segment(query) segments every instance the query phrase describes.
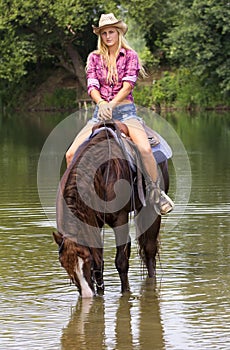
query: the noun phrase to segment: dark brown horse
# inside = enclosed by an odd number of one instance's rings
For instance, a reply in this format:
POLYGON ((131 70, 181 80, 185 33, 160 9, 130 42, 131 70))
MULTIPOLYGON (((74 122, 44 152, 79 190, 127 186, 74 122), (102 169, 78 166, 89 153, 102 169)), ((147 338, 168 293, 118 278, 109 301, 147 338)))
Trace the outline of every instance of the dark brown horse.
MULTIPOLYGON (((59 247, 59 257, 61 265, 65 268, 71 280, 77 287, 82 297, 92 297, 95 293, 95 284, 97 293, 102 294, 104 290, 103 275, 103 245, 104 237, 102 229, 105 224, 109 225, 114 231, 116 240, 116 255, 115 264, 120 276, 122 293, 129 291, 128 275, 131 240, 129 234, 129 213, 134 211, 137 240, 139 244, 139 253, 147 269, 149 278, 155 276, 155 261, 158 248, 158 236, 160 228, 161 218, 145 197, 145 173, 138 150, 130 140, 122 134, 115 123, 109 123, 98 129, 93 137, 89 138, 77 151, 71 164, 62 177, 57 197, 57 226, 58 232, 54 233, 55 240, 59 247)), ((162 181, 161 186, 167 193, 168 187, 168 179, 167 160, 159 164, 162 181)))

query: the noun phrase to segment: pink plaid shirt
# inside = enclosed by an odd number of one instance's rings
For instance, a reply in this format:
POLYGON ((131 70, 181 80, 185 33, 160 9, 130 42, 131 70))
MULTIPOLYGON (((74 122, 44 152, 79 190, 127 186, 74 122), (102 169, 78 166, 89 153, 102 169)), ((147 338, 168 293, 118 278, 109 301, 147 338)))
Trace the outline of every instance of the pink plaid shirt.
MULTIPOLYGON (((101 97, 108 102, 112 100, 121 89, 124 81, 129 82, 133 89, 134 88, 138 75, 140 68, 138 57, 136 52, 132 50, 128 50, 121 48, 120 52, 117 58, 117 62, 118 82, 115 84, 110 84, 106 82, 108 71, 107 67, 103 63, 102 56, 93 52, 89 56, 88 66, 87 71, 87 79, 88 95, 93 89, 97 89, 100 93, 101 97)), ((127 97, 129 101, 133 102, 132 90, 127 97)))

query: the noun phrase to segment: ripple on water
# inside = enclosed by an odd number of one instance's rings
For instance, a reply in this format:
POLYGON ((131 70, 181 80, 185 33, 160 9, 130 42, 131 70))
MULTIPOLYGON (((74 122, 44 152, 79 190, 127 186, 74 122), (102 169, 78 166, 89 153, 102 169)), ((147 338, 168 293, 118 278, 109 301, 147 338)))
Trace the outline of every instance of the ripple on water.
MULTIPOLYGON (((0 212, 8 214, 1 223, 1 241, 3 249, 0 251, 1 267, 0 307, 1 337, 0 347, 4 349, 61 349, 76 350, 76 338, 83 348, 106 349, 120 348, 123 350, 132 348, 143 349, 151 349, 151 340, 153 335, 158 349, 182 349, 228 349, 230 327, 229 322, 229 240, 226 230, 228 205, 216 210, 215 206, 208 207, 191 203, 186 210, 182 220, 171 233, 162 230, 160 260, 157 264, 157 290, 151 290, 146 286, 142 267, 137 253, 138 247, 134 239, 129 274, 132 293, 131 297, 120 297, 120 281, 114 265, 115 250, 113 232, 106 228, 105 255, 105 278, 106 292, 104 297, 94 299, 91 306, 84 306, 78 298, 76 288, 70 285, 65 271, 59 266, 57 248, 52 239, 52 229, 39 206, 32 208, 25 206, 21 208, 15 204, 0 212), (100 329, 102 335, 95 340, 95 329, 100 329)), ((174 220, 173 214, 169 220, 174 220)))

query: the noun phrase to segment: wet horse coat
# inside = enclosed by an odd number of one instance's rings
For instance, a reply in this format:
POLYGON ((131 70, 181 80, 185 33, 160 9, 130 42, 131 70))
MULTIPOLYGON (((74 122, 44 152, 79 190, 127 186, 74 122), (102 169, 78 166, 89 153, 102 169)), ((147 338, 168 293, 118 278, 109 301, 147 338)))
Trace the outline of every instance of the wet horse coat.
MULTIPOLYGON (((120 276, 122 293, 129 290, 128 273, 131 244, 129 233, 129 212, 134 211, 140 255, 147 268, 149 278, 155 275, 155 262, 158 246, 158 240, 161 218, 147 202, 140 199, 138 188, 140 184, 144 185, 145 172, 142 166, 140 155, 137 149, 128 138, 123 138, 115 123, 110 123, 99 130, 78 149, 71 164, 62 177, 57 197, 57 224, 58 232, 53 235, 59 247, 59 258, 62 265, 66 270, 72 281, 77 287, 82 297, 90 297, 95 294, 95 284, 98 293, 103 293, 104 289, 103 276, 103 238, 101 232, 104 225, 106 224, 113 228, 116 240, 116 255, 115 264, 120 276)), ((159 165, 162 171, 162 184, 167 192, 168 186, 167 161, 159 165)))

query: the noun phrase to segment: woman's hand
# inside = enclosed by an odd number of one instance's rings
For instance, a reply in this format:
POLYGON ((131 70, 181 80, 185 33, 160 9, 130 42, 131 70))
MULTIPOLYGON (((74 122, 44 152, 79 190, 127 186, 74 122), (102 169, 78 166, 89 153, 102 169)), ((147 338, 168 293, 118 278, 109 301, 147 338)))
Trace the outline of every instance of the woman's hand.
POLYGON ((99 107, 98 114, 98 116, 100 120, 107 120, 112 119, 112 114, 113 104, 111 102, 109 103, 105 101, 105 102, 100 103, 98 107, 99 107))

